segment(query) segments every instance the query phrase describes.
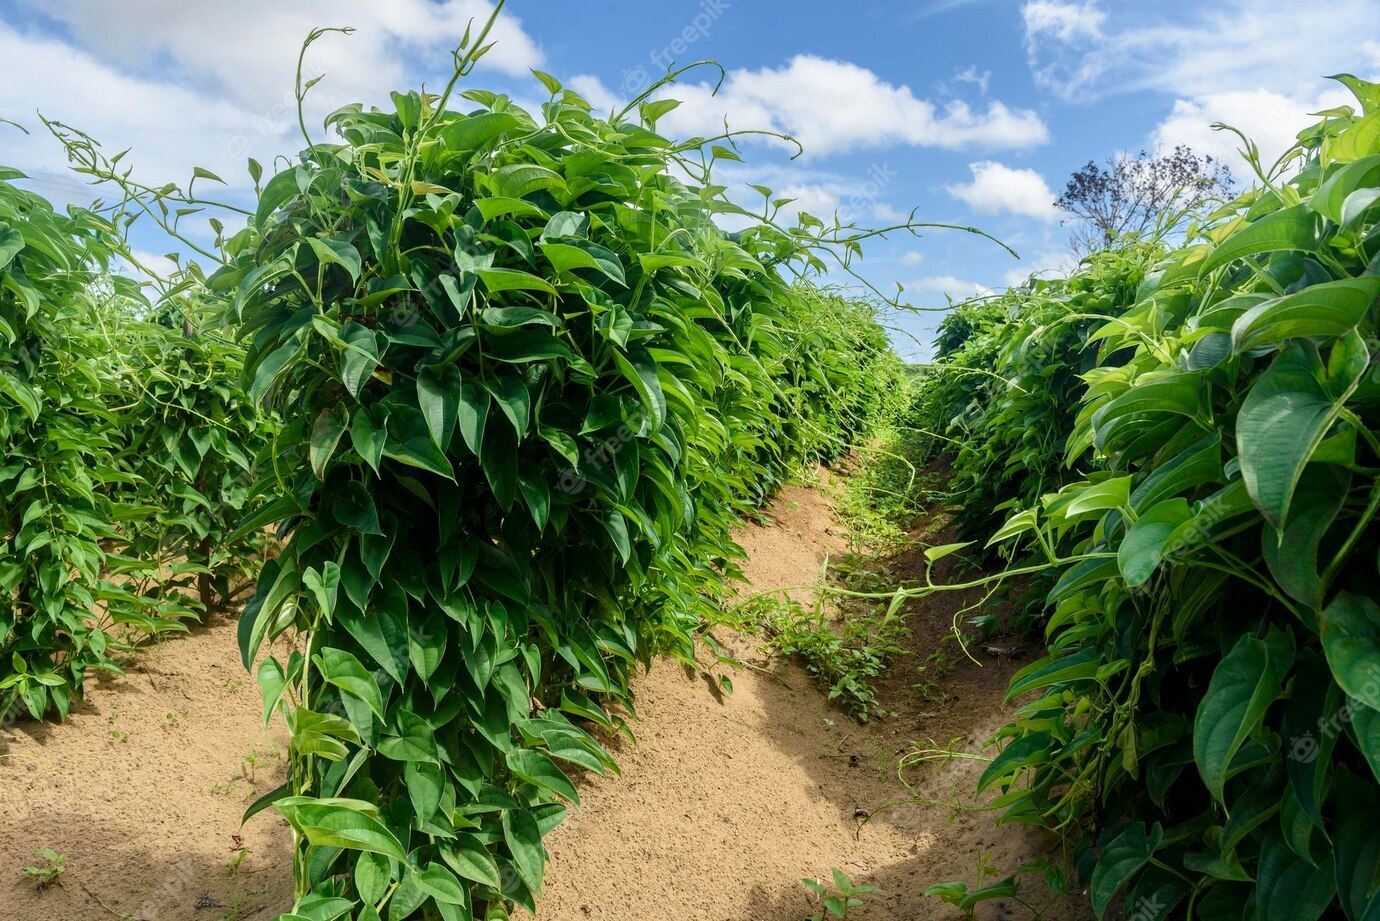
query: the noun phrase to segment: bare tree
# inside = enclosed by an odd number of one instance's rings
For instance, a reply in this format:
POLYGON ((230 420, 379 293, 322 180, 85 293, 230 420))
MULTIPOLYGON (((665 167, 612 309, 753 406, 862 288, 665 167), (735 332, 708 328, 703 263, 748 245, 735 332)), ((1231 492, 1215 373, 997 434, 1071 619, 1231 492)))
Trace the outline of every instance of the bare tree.
POLYGON ((1134 156, 1124 154, 1109 159, 1104 166, 1091 161, 1073 174, 1055 205, 1078 221, 1071 242, 1075 251, 1083 254, 1106 247, 1121 238, 1140 236, 1155 227, 1162 214, 1186 211, 1209 201, 1224 198, 1235 183, 1226 164, 1211 156, 1199 156, 1186 146, 1180 145, 1168 154, 1141 152, 1134 156))

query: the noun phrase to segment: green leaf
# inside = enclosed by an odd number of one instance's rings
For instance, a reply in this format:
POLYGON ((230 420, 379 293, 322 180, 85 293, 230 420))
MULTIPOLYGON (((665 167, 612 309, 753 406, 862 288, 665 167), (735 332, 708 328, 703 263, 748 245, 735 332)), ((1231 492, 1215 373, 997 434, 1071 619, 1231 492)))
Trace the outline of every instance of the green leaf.
POLYGON ((260 664, 256 677, 260 689, 263 702, 263 726, 267 728, 274 713, 282 702, 287 686, 287 678, 279 662, 272 656, 267 656, 260 664))
POLYGON ((262 403, 267 392, 272 388, 278 377, 289 362, 300 351, 301 345, 295 340, 289 340, 264 357, 254 368, 253 380, 249 392, 249 398, 252 404, 258 405, 262 403))
POLYGON ((546 851, 542 844, 540 828, 531 812, 523 809, 509 810, 503 812, 502 823, 504 838, 520 878, 534 894, 539 894, 547 857, 546 851))
POLYGON ((418 375, 417 390, 419 405, 433 442, 440 450, 445 451, 455 428, 461 395, 460 371, 456 365, 447 365, 439 371, 425 369, 418 375))
POLYGON ((391 862, 384 856, 369 852, 361 853, 355 865, 353 877, 357 891, 367 905, 373 905, 381 900, 391 881, 391 862))
POLYGON ((311 468, 318 478, 324 480, 326 468, 349 422, 349 412, 342 402, 335 405, 322 410, 314 424, 310 442, 309 457, 311 468))
POLYGON ((8 227, 0 228, 0 270, 5 269, 25 246, 24 238, 18 230, 8 227))
POLYGON ((530 273, 513 269, 490 268, 479 269, 477 273, 488 291, 492 294, 508 291, 535 291, 557 295, 557 290, 543 279, 530 273))
POLYGON ((499 871, 492 855, 474 835, 462 834, 457 837, 455 845, 443 844, 439 848, 442 859, 461 877, 494 889, 500 888, 501 884, 499 871))
POLYGON ((377 368, 381 359, 376 335, 374 331, 352 320, 342 326, 340 334, 347 347, 342 358, 341 373, 342 380, 348 392, 357 398, 364 385, 377 368))
POLYGON ((1171 539, 1178 527, 1194 516, 1185 499, 1170 499, 1159 503, 1147 511, 1129 528, 1118 549, 1118 567, 1128 587, 1137 588, 1147 583, 1164 557, 1175 549, 1171 539))
POLYGON ((352 280, 357 282, 360 276, 362 263, 360 254, 352 244, 343 240, 312 237, 307 241, 322 264, 336 264, 346 269, 352 280))
POLYGON ((480 456, 482 452, 483 433, 490 405, 490 395, 479 382, 467 381, 461 386, 457 408, 457 419, 459 428, 466 445, 474 455, 480 456))
POLYGON ((1113 899, 1130 881, 1133 876, 1145 867, 1159 847, 1162 839, 1162 831, 1158 823, 1148 833, 1144 823, 1138 822, 1132 824, 1104 849, 1097 862, 1091 881, 1091 897, 1094 910, 1099 918, 1104 916, 1113 899))
POLYGON ((1318 245, 1316 219, 1305 204, 1274 212, 1237 230, 1210 252, 1199 270, 1200 277, 1237 259, 1268 252, 1289 251, 1314 251, 1318 245))
POLYGON ((650 427, 653 431, 659 429, 665 419, 667 411, 666 398, 659 379, 655 362, 645 348, 635 346, 629 348, 626 356, 616 351, 612 354, 622 376, 634 386, 649 417, 650 427))
POLYGON ((374 677, 352 653, 332 647, 324 647, 318 655, 318 666, 324 680, 330 684, 366 703, 382 722, 386 719, 381 691, 374 677))
POLYGON ((342 484, 331 505, 332 513, 337 521, 363 534, 382 535, 376 505, 365 483, 358 480, 351 480, 342 484))
POLYGON ((543 242, 540 249, 558 273, 572 273, 580 269, 589 269, 600 273, 621 285, 626 285, 624 272, 621 262, 616 254, 604 247, 588 241, 573 242, 543 242))
POLYGON ((408 710, 399 709, 395 717, 396 723, 378 744, 377 749, 380 755, 393 760, 405 762, 423 761, 440 764, 440 756, 433 728, 424 718, 408 710))
POLYGON ((403 775, 409 798, 418 819, 424 823, 431 822, 445 794, 447 783, 445 770, 440 764, 425 760, 413 760, 405 762, 403 775))
POLYGON ((1380 154, 1360 158, 1335 169, 1317 189, 1310 198, 1308 203, 1311 208, 1339 225, 1344 222, 1343 212, 1346 201, 1359 190, 1375 186, 1380 180, 1380 154))
POLYGON ((1289 517, 1282 530, 1266 525, 1262 532, 1262 552, 1271 573, 1282 588, 1292 597, 1313 610, 1321 607, 1324 588, 1319 571, 1320 546, 1340 511, 1350 491, 1351 473, 1339 465, 1312 463, 1306 467, 1297 486, 1289 517))
POLYGON ((376 405, 362 408, 356 412, 351 421, 349 430, 353 448, 377 474, 387 436, 387 416, 385 407, 376 405))
MULTIPOLYGON (((1293 340, 1255 382, 1243 402, 1237 418, 1237 440, 1242 476, 1254 503, 1269 522, 1278 529, 1287 518, 1292 498, 1304 468, 1339 416, 1344 404, 1359 383, 1360 371, 1345 369, 1333 378, 1327 374, 1316 350, 1293 340)), ((1340 342, 1337 348, 1365 351, 1366 346, 1354 335, 1340 342)))
POLYGON ((413 874, 413 880, 419 888, 440 903, 454 905, 468 905, 469 901, 466 890, 456 876, 443 866, 432 862, 426 869, 413 874))
POLYGON ((1283 676, 1270 658, 1270 652, 1266 642, 1246 634, 1217 665, 1204 698, 1198 707, 1193 734, 1194 757, 1200 774, 1212 795, 1220 802, 1232 760, 1248 737, 1258 730, 1268 709, 1281 694, 1283 676))
POLYGON ((1360 701, 1372 710, 1380 711, 1380 606, 1370 597, 1342 591, 1319 615, 1319 626, 1323 648, 1331 671, 1338 684, 1351 697, 1360 701))
MULTIPOLYGON (((515 374, 504 374, 494 379, 485 381, 484 385, 504 414, 510 421, 516 434, 520 436, 525 434, 529 425, 531 405, 530 393, 523 379, 515 374)), ((473 422, 482 422, 484 417, 477 415, 473 422)))
POLYGON ((537 751, 530 749, 515 749, 507 754, 507 765, 515 775, 528 782, 577 804, 579 799, 576 789, 564 772, 549 758, 537 751))
POLYGON ((465 151, 477 149, 495 140, 504 134, 520 127, 521 123, 517 118, 508 113, 482 112, 467 116, 460 116, 446 121, 438 133, 448 149, 456 151, 465 151))
POLYGON ((1024 693, 1054 685, 1090 679, 1096 675, 1101 665, 1095 650, 1085 649, 1056 659, 1043 658, 1023 668, 1011 678, 1006 698, 1007 702, 1024 693))
POLYGON ((38 422, 41 407, 38 393, 28 386, 0 369, 0 392, 10 397, 25 413, 31 422, 38 422))
POLYGON ((405 598, 394 598, 391 602, 376 604, 367 613, 356 610, 339 612, 338 619, 350 634, 379 665, 400 684, 404 684, 409 662, 407 614, 405 598))
POLYGON ((313 847, 335 847, 380 854, 406 863, 407 856, 397 838, 376 818, 350 806, 337 802, 295 802, 290 804, 280 801, 276 806, 294 828, 304 835, 313 847))
POLYGON ((1270 834, 1261 852, 1257 874, 1258 883, 1256 891, 1258 921, 1318 921, 1336 894, 1335 874, 1332 859, 1325 859, 1315 866, 1297 857, 1277 834, 1270 834))
POLYGON ((1363 112, 1368 114, 1380 111, 1380 84, 1360 79, 1349 73, 1330 75, 1327 79, 1336 80, 1351 90, 1363 107, 1363 112))
POLYGON ((1233 348, 1239 352, 1263 345, 1278 344, 1292 338, 1313 337, 1330 339, 1340 337, 1361 323, 1380 292, 1380 277, 1370 276, 1310 286, 1294 294, 1264 302, 1246 311, 1234 324, 1232 330, 1233 348))

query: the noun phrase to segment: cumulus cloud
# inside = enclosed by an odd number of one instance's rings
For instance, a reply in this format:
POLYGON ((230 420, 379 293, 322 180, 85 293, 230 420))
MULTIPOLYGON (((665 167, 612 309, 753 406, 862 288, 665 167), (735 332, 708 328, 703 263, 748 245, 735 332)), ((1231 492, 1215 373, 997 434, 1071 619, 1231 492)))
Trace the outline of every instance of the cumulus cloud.
POLYGON ((1303 101, 1266 90, 1217 93, 1176 101, 1170 114, 1153 132, 1152 141, 1158 147, 1169 149, 1183 143, 1199 153, 1210 154, 1234 165, 1239 165, 1240 138, 1231 132, 1215 130, 1210 126, 1219 122, 1232 125, 1256 143, 1267 167, 1294 144, 1297 134, 1317 120, 1311 113, 1340 105, 1356 103, 1353 96, 1344 89, 1338 87, 1303 101))
MULTIPOLYGON (((997 100, 978 108, 957 100, 942 105, 916 96, 908 86, 890 84, 868 69, 855 64, 808 55, 797 55, 782 67, 732 71, 716 95, 712 83, 688 83, 670 87, 665 94, 682 101, 682 106, 663 118, 661 126, 676 136, 711 136, 723 133, 725 121, 732 130, 771 131, 795 136, 812 156, 897 146, 934 147, 953 150, 1028 148, 1048 141, 1048 128, 1034 111, 1011 108, 997 100)), ((592 100, 608 101, 614 95, 593 78, 584 76, 572 80, 572 86, 582 87, 592 100)))
MULTIPOLYGON (((34 173, 62 174, 67 166, 60 146, 42 131, 34 110, 92 134, 111 152, 133 147, 127 161, 145 181, 186 181, 193 165, 204 166, 232 181, 243 182, 246 156, 267 162, 302 146, 293 92, 299 47, 311 29, 324 24, 356 27, 353 36, 327 35, 310 47, 304 63, 304 78, 325 77, 308 95, 307 124, 319 126, 321 115, 348 101, 387 105, 387 93, 425 80, 434 86, 452 72, 450 52, 472 19, 481 23, 493 8, 486 0, 402 0, 384 5, 363 0, 248 0, 235 4, 189 6, 176 0, 129 0, 116 13, 98 0, 25 0, 37 14, 28 31, 0 22, 0 61, 25 79, 0 81, 0 114, 26 125, 31 137, 6 137, 6 163, 34 173)), ((498 43, 480 65, 510 75, 542 63, 542 51, 516 18, 504 14, 489 37, 498 43)))
POLYGON ((983 161, 970 164, 972 182, 945 186, 948 192, 980 213, 987 214, 1007 213, 1049 221, 1058 219, 1053 203, 1057 197, 1040 174, 1031 169, 1013 168, 994 161, 983 161))
POLYGON ((254 124, 254 113, 231 102, 209 98, 185 86, 127 75, 58 40, 23 36, 0 23, 0 58, 11 72, 25 74, 25 80, 0 80, 0 112, 28 128, 29 136, 5 128, 5 164, 29 171, 64 177, 56 181, 72 183, 63 149, 40 125, 34 108, 41 105, 43 114, 84 130, 103 142, 110 154, 132 146, 128 161, 135 166, 137 176, 152 181, 186 180, 192 165, 202 165, 227 177, 243 172, 244 156, 251 151, 250 137, 260 141, 264 151, 280 152, 286 144, 286 122, 254 124), (42 87, 42 94, 36 97, 34 87, 42 87))
MULTIPOLYGON (((291 99, 299 48, 311 29, 327 26, 354 28, 353 36, 330 35, 315 43, 307 54, 307 77, 328 74, 318 93, 336 103, 368 98, 408 85, 407 65, 439 77, 450 75, 450 53, 472 20, 479 27, 493 11, 488 0, 392 0, 384 4, 369 0, 245 0, 222 4, 188 4, 179 0, 126 0, 115 13, 103 0, 26 0, 37 12, 60 22, 76 47, 123 71, 147 76, 150 63, 170 63, 184 83, 201 86, 257 112, 291 99)), ((505 12, 488 37, 497 43, 479 66, 520 76, 542 63, 542 52, 517 19, 505 12)))

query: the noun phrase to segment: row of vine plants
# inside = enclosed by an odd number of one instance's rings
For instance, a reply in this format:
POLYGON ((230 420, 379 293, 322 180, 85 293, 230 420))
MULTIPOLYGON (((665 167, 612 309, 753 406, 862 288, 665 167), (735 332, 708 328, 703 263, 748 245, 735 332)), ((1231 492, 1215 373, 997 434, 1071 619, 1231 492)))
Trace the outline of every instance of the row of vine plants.
POLYGON ((1260 179, 1253 190, 1188 226, 1186 241, 1132 241, 1089 258, 1069 278, 1037 281, 987 304, 967 306, 946 323, 941 360, 923 382, 917 419, 973 496, 958 515, 978 544, 935 548, 931 556, 993 548, 1011 562, 1001 579, 1044 578, 1039 614, 1049 653, 1014 676, 1009 691, 1017 709, 981 782, 1008 821, 1047 827, 1069 837, 1099 917, 1359 921, 1380 917, 1380 860, 1373 825, 1380 803, 1380 527, 1380 380, 1373 354, 1380 341, 1380 87, 1343 75, 1358 104, 1326 111, 1272 169, 1246 146, 1260 179))
POLYGON ((182 629, 209 609, 226 605, 251 574, 257 535, 231 542, 238 514, 249 503, 253 460, 270 427, 244 396, 237 382, 244 349, 223 336, 202 335, 193 327, 197 301, 179 296, 158 304, 128 274, 127 249, 119 223, 86 208, 58 212, 41 197, 14 184, 25 177, 14 169, 0 168, 0 488, 0 717, 65 718, 89 670, 121 671, 121 659, 142 641, 182 629))

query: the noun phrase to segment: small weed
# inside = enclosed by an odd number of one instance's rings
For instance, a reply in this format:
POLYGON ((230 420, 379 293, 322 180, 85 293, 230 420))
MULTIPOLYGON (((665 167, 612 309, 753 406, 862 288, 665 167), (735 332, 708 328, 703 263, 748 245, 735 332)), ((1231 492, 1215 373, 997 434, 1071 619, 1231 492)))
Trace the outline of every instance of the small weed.
POLYGON ((36 885, 40 891, 54 884, 61 885, 60 878, 66 871, 67 856, 48 847, 43 847, 34 851, 42 861, 26 868, 24 872, 36 885))
POLYGON ((110 725, 110 736, 114 741, 123 743, 128 741, 130 737, 130 732, 117 728, 117 722, 120 716, 119 711, 112 711, 107 720, 108 725, 110 725))
POLYGON ((841 869, 833 868, 832 873, 833 887, 815 880, 809 879, 801 880, 803 885, 822 900, 822 910, 811 917, 811 921, 825 921, 829 918, 846 919, 850 911, 864 904, 862 896, 874 894, 880 891, 876 886, 854 884, 841 869))
POLYGON ((1034 919, 1042 918, 1051 905, 1067 888, 1065 871, 1044 859, 1025 864, 1010 875, 993 882, 984 884, 985 880, 1002 875, 1000 871, 991 861, 991 851, 979 854, 974 885, 970 888, 967 882, 957 881, 936 884, 925 890, 925 896, 938 899, 955 907, 968 919, 974 918, 978 907, 983 903, 994 900, 1009 900, 1019 904, 1028 910, 1034 919), (1048 888, 1053 895, 1049 903, 1040 907, 1033 906, 1019 895, 1020 877, 1042 873, 1048 888))
POLYGON ((880 606, 870 612, 834 619, 827 614, 821 601, 809 609, 797 601, 787 597, 763 595, 747 602, 740 611, 743 621, 759 625, 766 634, 769 646, 781 655, 800 657, 809 672, 829 686, 828 697, 861 720, 880 715, 873 682, 886 672, 890 659, 902 652, 898 640, 905 630, 899 615, 888 613, 880 606))
POLYGON ((176 713, 169 713, 165 715, 165 719, 166 723, 169 728, 176 728, 188 717, 189 713, 188 708, 182 708, 176 713))
POLYGON ((240 845, 234 849, 226 863, 226 868, 229 875, 233 876, 237 875, 241 865, 251 849, 246 846, 240 845))

